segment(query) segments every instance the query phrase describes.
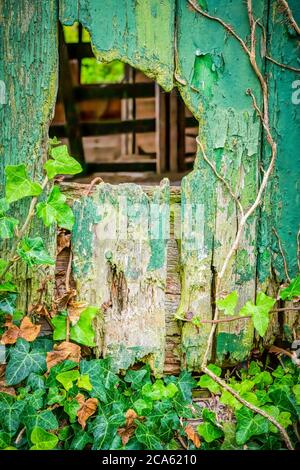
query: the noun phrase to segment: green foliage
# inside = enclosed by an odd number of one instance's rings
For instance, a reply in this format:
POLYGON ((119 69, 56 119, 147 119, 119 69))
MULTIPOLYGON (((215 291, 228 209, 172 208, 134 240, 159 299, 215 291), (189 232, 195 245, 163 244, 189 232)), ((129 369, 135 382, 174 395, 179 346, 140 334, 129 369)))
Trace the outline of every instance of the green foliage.
MULTIPOLYGON (((91 347, 95 346, 94 336, 95 336, 94 330, 92 326, 92 322, 95 317, 99 311, 98 307, 89 306, 82 311, 79 319, 77 323, 70 328, 70 336, 71 340, 84 345, 91 347)), ((65 340, 67 332, 67 312, 61 312, 61 314, 56 316, 52 319, 52 324, 54 328, 53 336, 54 340, 65 340)))
POLYGON ((51 450, 55 448, 58 442, 58 437, 44 430, 43 428, 36 427, 32 430, 31 437, 31 441, 33 445, 30 450, 51 450))
POLYGON ((294 279, 292 280, 288 287, 280 291, 280 298, 283 300, 293 300, 293 298, 300 297, 300 275, 299 275, 294 279))
POLYGON ((32 345, 25 340, 20 337, 17 341, 15 346, 10 348, 9 356, 9 360, 6 369, 6 383, 9 385, 14 385, 19 383, 26 378, 29 374, 33 372, 40 373, 46 371, 46 366, 45 353, 42 351, 36 348, 36 346, 33 342, 32 345))
POLYGON ((69 155, 68 149, 66 145, 59 145, 61 146, 56 146, 52 148, 50 154, 51 158, 44 164, 44 168, 46 171, 47 175, 50 180, 56 176, 61 174, 64 175, 68 174, 72 175, 80 173, 82 170, 81 166, 78 161, 69 155))
POLYGON ((276 301, 274 298, 272 298, 261 292, 258 292, 256 300, 256 304, 250 301, 247 302, 241 310, 240 313, 243 316, 251 315, 253 320, 254 327, 258 332, 260 336, 264 336, 268 327, 269 321, 269 313, 276 301))
POLYGON ((48 227, 54 223, 57 223, 58 226, 66 229, 71 230, 73 226, 74 222, 74 215, 71 208, 66 204, 66 196, 62 194, 58 186, 54 186, 51 191, 46 201, 38 203, 36 209, 37 216, 42 219, 46 227, 48 227))
POLYGON ((25 236, 20 242, 19 247, 17 251, 21 259, 25 261, 27 265, 31 267, 35 265, 54 265, 55 262, 50 256, 45 249, 43 241, 41 237, 30 238, 25 236))
POLYGON ((0 198, 0 238, 5 239, 9 239, 13 237, 15 229, 19 222, 18 220, 14 218, 7 215, 7 213, 9 209, 9 205, 6 199, 2 198, 1 200, 0 198))
POLYGON ((42 188, 39 183, 33 182, 29 179, 27 173, 25 164, 20 164, 18 165, 10 165, 6 166, 5 170, 6 178, 6 184, 5 188, 6 192, 6 201, 9 203, 20 200, 25 197, 32 196, 39 196, 42 192, 42 188))
POLYGON ((227 295, 224 299, 220 299, 215 302, 217 306, 220 310, 224 310, 224 314, 230 316, 234 315, 236 306, 238 301, 238 295, 237 291, 232 291, 231 293, 227 295))

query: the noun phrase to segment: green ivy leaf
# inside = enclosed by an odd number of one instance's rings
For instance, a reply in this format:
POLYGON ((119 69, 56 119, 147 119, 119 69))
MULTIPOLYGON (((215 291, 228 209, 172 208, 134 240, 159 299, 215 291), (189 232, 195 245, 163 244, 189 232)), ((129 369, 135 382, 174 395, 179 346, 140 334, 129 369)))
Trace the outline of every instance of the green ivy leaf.
POLYGON ((92 326, 92 321, 99 311, 98 307, 89 306, 81 312, 79 320, 75 325, 71 327, 70 332, 70 339, 78 343, 91 347, 95 347, 95 332, 92 326))
POLYGON ((237 426, 236 439, 238 445, 242 445, 246 443, 252 436, 255 436, 268 433, 269 425, 267 419, 260 415, 256 415, 250 410, 243 406, 241 409, 236 411, 237 426))
POLYGON ((58 443, 58 437, 44 430, 43 428, 36 427, 32 430, 31 434, 30 439, 33 445, 30 450, 51 450, 55 448, 58 443))
POLYGON ((20 337, 13 348, 10 348, 9 360, 6 369, 6 383, 9 385, 14 385, 19 383, 27 377, 32 372, 42 373, 46 371, 46 354, 42 351, 35 350, 34 347, 30 348, 30 344, 20 337))
POLYGON ((225 315, 232 316, 234 315, 238 300, 238 295, 237 291, 232 291, 231 293, 227 295, 224 299, 219 299, 215 302, 219 310, 223 310, 225 315))
POLYGON ((126 373, 125 377, 124 378, 125 382, 131 383, 131 387, 135 390, 137 390, 141 388, 144 383, 144 382, 151 383, 149 367, 144 367, 142 369, 136 370, 129 369, 126 373))
POLYGON ((204 440, 208 443, 210 443, 223 436, 223 432, 221 429, 214 425, 210 422, 204 422, 197 426, 197 430, 200 436, 204 438, 204 440))
POLYGON ((8 281, 1 284, 0 285, 0 292, 9 292, 14 293, 18 292, 17 286, 11 282, 9 281, 8 281))
POLYGON ((35 265, 54 265, 55 262, 49 255, 45 250, 44 243, 41 237, 30 238, 26 237, 20 241, 19 249, 17 250, 20 257, 31 267, 35 265))
POLYGON ((79 403, 74 399, 70 399, 72 400, 65 401, 64 405, 64 409, 65 413, 69 416, 70 422, 72 423, 76 422, 77 418, 77 411, 78 411, 80 407, 79 403))
POLYGON ((221 395, 220 400, 221 403, 230 407, 233 409, 237 410, 241 408, 242 408, 243 405, 234 397, 226 390, 223 390, 221 395))
POLYGON ((246 302, 240 311, 240 315, 245 316, 251 315, 255 329, 256 329, 261 337, 263 337, 267 330, 269 322, 269 313, 276 301, 274 298, 272 298, 261 292, 258 292, 256 300, 256 305, 251 301, 246 302))
POLYGON ((117 414, 109 417, 105 415, 101 415, 97 416, 91 423, 89 428, 93 435, 93 450, 112 450, 112 444, 116 436, 118 428, 124 423, 124 415, 117 414))
POLYGON ((66 390, 58 388, 59 387, 51 387, 49 390, 47 398, 47 404, 50 405, 57 404, 61 405, 64 401, 66 397, 66 390))
POLYGON ((0 423, 2 428, 9 433, 15 434, 18 429, 20 425, 20 417, 25 406, 25 401, 16 401, 13 397, 9 396, 4 402, 3 398, 3 394, 1 394, 0 405, 0 423))
POLYGON ((296 399, 296 403, 300 405, 300 384, 295 384, 297 385, 294 385, 292 389, 296 399))
POLYGON ((90 361, 84 360, 80 361, 80 370, 81 374, 85 375, 89 375, 90 381, 93 387, 92 392, 92 396, 97 398, 105 403, 107 401, 107 397, 106 388, 104 382, 103 371, 101 367, 100 360, 95 359, 90 361))
POLYGON ((53 332, 53 337, 54 341, 62 341, 66 339, 67 329, 67 312, 60 312, 59 314, 55 316, 51 319, 51 323, 54 329, 53 332))
POLYGON ((72 370, 68 371, 60 373, 56 376, 56 380, 60 383, 62 384, 66 391, 70 390, 72 387, 74 382, 79 378, 80 374, 78 370, 72 370))
POLYGON ((199 382, 198 380, 198 385, 202 388, 207 388, 211 393, 215 394, 219 394, 220 392, 220 388, 219 386, 212 378, 205 374, 201 376, 199 382))
POLYGON ((223 450, 238 450, 242 449, 236 442, 236 424, 228 421, 223 423, 224 439, 220 449, 223 450))
POLYGON ((60 227, 64 228, 71 231, 74 224, 74 215, 72 210, 66 203, 67 197, 63 194, 62 194, 58 186, 54 186, 45 202, 41 202, 37 205, 36 210, 37 216, 41 218, 47 227, 55 223, 60 227))
POLYGON ((90 375, 86 374, 80 376, 77 381, 77 386, 82 389, 84 389, 88 391, 91 391, 93 387, 90 381, 89 376, 90 375))
POLYGON ((46 172, 49 179, 53 179, 56 175, 63 174, 67 174, 72 175, 80 173, 82 170, 82 168, 78 161, 69 155, 68 149, 66 145, 59 145, 61 146, 51 148, 51 155, 52 159, 49 160, 45 163, 44 168, 46 172))
POLYGON ((269 395, 274 404, 282 411, 284 411, 288 412, 292 415, 295 420, 300 419, 300 407, 297 403, 293 396, 290 392, 286 390, 281 388, 277 388, 269 392, 269 395))
POLYGON ((192 398, 192 389, 195 387, 197 383, 195 379, 193 378, 191 373, 185 370, 183 370, 180 374, 176 383, 176 384, 180 391, 185 401, 189 401, 190 402, 192 398))
POLYGON ((280 291, 280 298, 283 300, 293 300, 293 298, 298 297, 300 296, 300 275, 299 275, 294 279, 292 280, 288 287, 280 291))
POLYGON ((151 399, 152 400, 156 400, 169 399, 174 397, 174 396, 178 391, 178 387, 173 383, 172 382, 165 386, 163 380, 159 379, 154 382, 154 384, 145 384, 142 389, 142 394, 146 397, 151 399))
POLYGON ((14 235, 15 229, 19 222, 18 220, 12 217, 4 216, 0 216, 0 238, 5 239, 9 239, 13 237, 14 235))
POLYGON ((27 174, 26 167, 23 163, 19 165, 7 165, 5 169, 6 177, 6 199, 8 203, 16 201, 29 196, 39 196, 42 191, 42 187, 38 183, 30 181, 27 174))
POLYGON ((135 409, 139 416, 147 415, 152 409, 153 407, 153 402, 150 398, 146 398, 146 396, 144 399, 138 398, 133 404, 134 409, 135 409))
POLYGON ((93 438, 85 431, 81 429, 77 431, 76 430, 75 436, 72 441, 70 445, 70 450, 84 450, 88 443, 89 444, 93 442, 93 438))
POLYGON ((9 434, 3 431, 0 431, 0 450, 4 449, 10 445, 10 439, 11 441, 10 434, 9 434))
POLYGON ((27 432, 29 437, 33 429, 37 427, 41 428, 47 431, 57 429, 59 425, 57 419, 53 413, 53 412, 49 410, 45 410, 37 412, 32 406, 27 406, 23 413, 22 417, 22 421, 26 427, 27 432))
POLYGON ((135 435, 138 441, 145 445, 146 449, 149 450, 163 450, 163 447, 157 434, 152 429, 140 422, 136 422, 138 426, 136 430, 135 435))

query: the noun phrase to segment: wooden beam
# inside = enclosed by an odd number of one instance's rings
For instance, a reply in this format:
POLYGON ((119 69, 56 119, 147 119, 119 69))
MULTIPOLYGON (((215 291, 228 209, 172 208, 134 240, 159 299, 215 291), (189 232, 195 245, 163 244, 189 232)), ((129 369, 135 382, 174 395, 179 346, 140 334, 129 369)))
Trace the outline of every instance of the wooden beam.
POLYGON ((77 101, 82 101, 98 99, 107 99, 111 98, 116 99, 143 98, 150 98, 155 96, 155 82, 150 82, 148 83, 123 83, 96 85, 83 85, 74 87, 74 95, 77 101))
MULTIPOLYGON (((137 133, 142 133, 155 132, 156 127, 156 123, 155 119, 139 119, 135 120, 131 120, 125 121, 118 120, 90 122, 80 122, 81 135, 86 137, 87 136, 92 136, 111 135, 132 133, 134 131, 137 133)), ((65 137, 67 136, 66 127, 65 125, 52 125, 49 130, 50 136, 65 137)))
POLYGON ((156 82, 155 87, 155 109, 156 131, 155 140, 156 138, 156 170, 157 174, 161 174, 167 171, 167 125, 166 118, 167 120, 166 105, 166 94, 156 82))

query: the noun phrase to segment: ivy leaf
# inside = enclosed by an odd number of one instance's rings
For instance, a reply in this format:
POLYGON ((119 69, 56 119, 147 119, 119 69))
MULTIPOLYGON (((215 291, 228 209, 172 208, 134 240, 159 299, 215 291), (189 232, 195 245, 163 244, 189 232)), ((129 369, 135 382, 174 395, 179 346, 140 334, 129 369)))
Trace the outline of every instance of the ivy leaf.
POLYGON ((169 399, 174 397, 174 396, 178 391, 178 387, 173 383, 172 382, 165 386, 163 380, 159 379, 154 382, 154 384, 145 384, 142 389, 142 394, 146 397, 151 399, 152 400, 156 400, 169 399))
POLYGON ((237 291, 232 291, 231 293, 227 295, 224 299, 219 299, 215 302, 219 310, 223 310, 225 315, 232 316, 234 315, 236 306, 238 301, 238 295, 237 291))
POLYGON ((269 425, 267 419, 260 415, 256 415, 250 410, 243 406, 241 409, 236 411, 237 427, 236 437, 236 441, 238 445, 242 445, 246 443, 252 436, 255 436, 268 433, 269 425))
POLYGON ((278 388, 269 392, 269 395, 274 404, 282 411, 288 412, 292 415, 295 420, 300 419, 300 406, 299 406, 291 393, 286 391, 285 389, 278 388))
POLYGON ((72 387, 74 382, 79 378, 80 374, 78 370, 71 370, 69 371, 68 371, 60 373, 56 376, 56 380, 62 384, 66 391, 70 390, 72 387))
POLYGON ((26 237, 20 241, 19 249, 17 250, 19 255, 27 264, 27 265, 31 267, 35 265, 54 265, 55 262, 49 255, 45 250, 44 243, 41 237, 30 238, 26 237))
POLYGON ((61 174, 67 174, 72 175, 80 173, 82 170, 82 168, 78 161, 69 155, 68 149, 66 145, 61 145, 51 149, 51 156, 52 158, 45 163, 44 168, 46 172, 49 179, 53 179, 56 175, 61 174))
POLYGON ((137 422, 138 426, 136 430, 135 435, 138 441, 145 445, 146 449, 149 450, 163 450, 163 447, 156 433, 152 430, 146 425, 142 424, 141 422, 137 422))
POLYGON ((93 387, 90 381, 89 376, 90 375, 86 374, 80 376, 77 381, 77 386, 80 388, 84 389, 88 391, 91 391, 93 387))
POLYGON ((3 431, 0 431, 0 450, 2 450, 9 446, 10 445, 10 441, 11 439, 10 434, 7 433, 3 431))
POLYGON ((53 337, 54 341, 62 341, 66 339, 67 329, 67 312, 60 312, 59 314, 54 316, 51 320, 51 323, 54 328, 53 333, 53 337))
POLYGON ((53 412, 49 410, 45 410, 38 412, 31 406, 27 406, 24 411, 22 415, 22 421, 26 427, 27 433, 29 437, 33 429, 39 427, 47 431, 57 429, 59 425, 57 420, 53 412))
POLYGON ((296 403, 300 405, 300 384, 297 384, 293 386, 293 389, 292 389, 296 399, 296 403))
POLYGON ((9 396, 12 400, 0 401, 0 419, 1 427, 6 431, 13 434, 18 430, 20 423, 20 417, 26 404, 25 401, 17 401, 11 396, 9 396))
POLYGON ((6 381, 7 385, 14 385, 19 383, 27 377, 31 372, 42 373, 46 371, 46 356, 43 351, 35 350, 33 347, 30 351, 30 345, 25 339, 19 338, 13 348, 10 348, 9 361, 6 368, 6 381))
POLYGON ((99 311, 98 307, 89 306, 81 312, 79 321, 75 325, 71 327, 70 332, 70 338, 74 341, 78 343, 91 347, 95 347, 95 342, 94 340, 95 336, 95 332, 92 326, 92 321, 99 311))
POLYGON ((90 429, 93 434, 93 450, 112 450, 112 443, 117 433, 118 427, 123 424, 124 420, 124 415, 118 415, 110 417, 103 415, 98 415, 91 424, 90 429))
POLYGON ((149 383, 151 383, 151 382, 149 369, 145 367, 142 368, 138 370, 133 370, 129 369, 126 373, 126 374, 124 378, 125 382, 131 383, 131 387, 135 390, 139 390, 145 381, 149 383))
POLYGON ((32 430, 31 434, 30 439, 33 445, 30 450, 51 450, 55 448, 58 443, 58 437, 46 431, 42 428, 38 427, 36 427, 32 430))
POLYGON ((57 387, 51 387, 49 390, 47 398, 47 404, 50 405, 57 404, 61 405, 64 401, 66 397, 66 392, 64 389, 60 389, 57 387))
POLYGON ((88 444, 92 443, 93 441, 92 437, 85 431, 81 429, 79 430, 76 429, 75 437, 73 439, 70 445, 70 450, 83 450, 86 446, 88 444))
POLYGON ((64 228, 71 231, 74 224, 74 215, 72 210, 66 203, 67 197, 63 194, 62 194, 58 186, 54 186, 51 191, 46 201, 37 204, 36 211, 38 217, 42 219, 46 227, 51 225, 56 222, 58 226, 64 228))
POLYGON ((185 401, 189 401, 190 403, 192 396, 192 389, 196 386, 197 382, 193 378, 191 373, 185 370, 183 370, 180 374, 176 383, 185 401))
POLYGON ((198 380, 198 385, 202 388, 207 388, 211 393, 216 394, 220 394, 220 388, 218 384, 209 376, 205 374, 201 376, 199 382, 198 380))
POLYGON ((240 315, 245 316, 251 315, 255 329, 256 329, 261 337, 263 337, 267 330, 269 322, 269 313, 276 301, 274 298, 272 298, 261 292, 258 292, 256 300, 256 305, 251 301, 246 302, 240 311, 240 315))
POLYGON ((80 363, 80 370, 81 374, 85 375, 89 375, 89 379, 93 387, 92 392, 92 396, 98 397, 97 398, 102 401, 106 403, 107 399, 106 389, 104 384, 103 379, 102 369, 100 365, 100 360, 95 359, 93 360, 82 360, 80 363))
POLYGON ((12 217, 4 216, 0 216, 0 238, 5 239, 9 239, 13 237, 14 235, 15 228, 18 224, 20 222, 16 219, 12 217))
POLYGON ((283 300, 293 300, 293 298, 298 297, 300 296, 300 275, 299 275, 294 279, 292 280, 288 287, 280 291, 280 298, 283 300))
POLYGON ((210 443, 223 436, 223 432, 221 429, 214 425, 210 422, 204 422, 197 426, 197 430, 200 436, 204 438, 204 440, 208 443, 210 443))
POLYGON ((42 193, 42 188, 39 183, 33 182, 29 179, 27 174, 26 167, 23 163, 19 165, 10 165, 6 166, 5 170, 6 176, 6 199, 8 203, 16 201, 28 196, 38 196, 42 193))

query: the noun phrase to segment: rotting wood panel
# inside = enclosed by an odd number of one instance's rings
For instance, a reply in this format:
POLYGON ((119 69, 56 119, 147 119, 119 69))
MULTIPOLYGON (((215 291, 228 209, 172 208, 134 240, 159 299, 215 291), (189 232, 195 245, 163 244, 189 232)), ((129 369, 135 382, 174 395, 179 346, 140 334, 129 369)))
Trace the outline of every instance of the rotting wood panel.
MULTIPOLYGON (((277 238, 273 231, 274 227, 280 239, 283 251, 285 255, 290 278, 294 278, 298 271, 297 260, 297 234, 300 228, 300 200, 299 196, 300 166, 300 105, 293 97, 299 87, 300 74, 280 67, 268 61, 266 67, 269 77, 269 97, 272 129, 276 137, 278 151, 275 170, 272 177, 268 193, 265 198, 260 217, 260 229, 258 245, 258 280, 260 285, 272 290, 279 282, 286 281, 286 276, 277 238)), ((299 37, 289 25, 278 4, 275 0, 271 0, 270 5, 268 29, 268 54, 276 60, 299 69, 299 37)), ((279 315, 274 316, 272 323, 264 340, 264 345, 272 344, 276 335, 283 335, 288 341, 300 337, 299 316, 293 311, 288 311, 279 315)), ((289 4, 298 25, 300 21, 300 4, 298 0, 289 0, 289 4)), ((263 154, 263 159, 266 165, 270 154, 269 147, 265 146, 263 154)))
POLYGON ((167 0, 128 0, 120 2, 119 0, 108 0, 104 2, 97 0, 65 0, 61 2, 60 15, 61 21, 66 24, 71 24, 75 21, 79 21, 90 32, 93 51, 98 60, 107 61, 119 59, 141 70, 156 81, 166 90, 170 91, 173 86, 174 46, 175 2, 167 0))
POLYGON ((122 184, 115 186, 103 183, 99 184, 91 196, 84 196, 74 201, 75 225, 72 233, 73 273, 76 285, 78 299, 101 307, 96 323, 96 347, 98 354, 112 355, 120 368, 125 369, 137 359, 149 360, 156 374, 163 373, 165 351, 166 329, 165 294, 167 275, 167 242, 169 238, 169 180, 163 180, 160 186, 146 192, 139 185, 129 184, 122 184))
MULTIPOLYGON (((6 103, 0 106, 0 178, 1 194, 4 194, 4 169, 6 165, 25 163, 27 167, 29 175, 40 180, 42 175, 42 166, 46 159, 49 123, 53 115, 57 90, 58 62, 57 23, 58 18, 57 1, 53 0, 42 1, 36 0, 1 0, 0 5, 0 80, 4 80, 6 91, 6 103)), ((52 268, 25 268, 18 264, 15 273, 16 281, 23 295, 19 297, 19 308, 27 309, 29 303, 34 303, 39 295, 37 290, 43 280, 50 279, 54 272, 52 268)), ((46 243, 48 250, 54 257, 56 238, 55 229, 46 230, 40 221, 36 221, 32 233, 42 235, 46 243)), ((27 212, 29 206, 28 199, 13 204, 14 216, 22 220, 27 212)), ((9 248, 5 244, 1 249, 1 257, 5 257, 9 248)), ((51 298, 52 286, 50 280, 47 284, 49 300, 51 298)))
MULTIPOLYGON (((260 102, 260 87, 251 69, 248 59, 235 39, 228 35, 222 26, 202 16, 194 10, 183 0, 178 1, 177 55, 177 76, 181 77, 178 86, 187 105, 199 121, 199 136, 205 146, 208 158, 215 164, 218 171, 227 179, 245 207, 252 203, 256 194, 260 148, 261 126, 253 108, 251 100, 246 94, 248 87, 253 90, 260 102)), ((182 185, 182 207, 183 213, 191 207, 199 208, 199 216, 195 216, 198 222, 198 247, 193 248, 192 240, 182 244, 182 298, 180 314, 184 316, 190 311, 201 319, 211 320, 213 311, 215 273, 220 270, 236 234, 239 215, 234 202, 221 182, 217 179, 199 151, 193 172, 184 178, 182 185)), ((225 293, 235 289, 240 293, 240 304, 255 297, 256 256, 255 257, 257 213, 249 222, 244 234, 237 254, 228 267, 223 286, 225 293)), ((243 359, 250 353, 253 337, 253 328, 249 320, 240 321, 219 326, 214 355, 219 362, 235 362, 243 359)), ((192 368, 199 367, 211 325, 203 325, 200 330, 190 323, 185 323, 183 327, 182 346, 185 356, 185 363, 192 368)), ((207 1, 208 10, 231 24, 243 38, 249 34, 247 11, 244 2, 221 1, 207 1)), ((255 14, 260 17, 264 17, 264 1, 255 3, 255 14)))

